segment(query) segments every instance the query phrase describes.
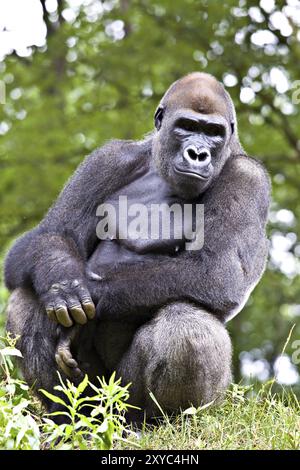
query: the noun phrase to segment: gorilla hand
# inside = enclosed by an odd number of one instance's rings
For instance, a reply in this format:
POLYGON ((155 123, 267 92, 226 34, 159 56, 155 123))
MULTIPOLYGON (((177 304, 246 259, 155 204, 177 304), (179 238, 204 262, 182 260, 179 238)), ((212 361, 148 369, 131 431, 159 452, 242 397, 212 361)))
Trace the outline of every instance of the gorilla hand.
POLYGON ((78 365, 77 361, 73 358, 71 350, 71 346, 77 335, 79 331, 79 325, 74 326, 74 327, 66 329, 58 327, 57 331, 58 335, 58 341, 55 354, 55 359, 59 369, 66 374, 69 378, 78 378, 83 374, 78 365))
POLYGON ((73 325, 73 321, 78 324, 82 325, 86 323, 88 319, 93 319, 95 315, 95 307, 88 290, 85 286, 85 282, 76 279, 71 281, 61 281, 52 285, 50 289, 41 296, 41 300, 44 304, 49 318, 65 327, 70 327, 73 325))

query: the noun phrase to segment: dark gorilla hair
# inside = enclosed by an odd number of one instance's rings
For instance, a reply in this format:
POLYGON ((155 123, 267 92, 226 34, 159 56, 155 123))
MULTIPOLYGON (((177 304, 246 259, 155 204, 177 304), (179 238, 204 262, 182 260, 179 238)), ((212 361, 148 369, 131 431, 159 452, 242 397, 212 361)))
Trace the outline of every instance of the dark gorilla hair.
MULTIPOLYGON (((155 131, 143 141, 111 141, 84 160, 40 224, 17 240, 6 258, 5 271, 6 286, 12 291, 9 303, 7 329, 20 336, 19 345, 23 355, 22 370, 28 383, 50 390, 57 382, 57 368, 76 383, 82 373, 88 373, 91 380, 100 375, 109 376, 115 369, 125 383, 132 382, 130 399, 151 417, 159 412, 149 395, 150 389, 162 407, 173 412, 192 403, 196 406, 219 398, 231 381, 231 343, 224 324, 239 312, 264 271, 268 246, 265 231, 269 201, 270 188, 268 175, 260 163, 245 154, 239 141, 234 105, 223 86, 211 75, 195 72, 177 81, 166 92, 155 113, 155 131), (108 202, 117 210, 120 195, 127 196, 128 204, 143 203, 150 212, 153 204, 162 204, 168 209, 175 203, 183 208, 188 201, 195 210, 198 204, 204 204, 204 246, 191 252, 185 249, 185 240, 174 237, 142 240, 128 237, 100 241, 96 235, 97 217, 96 213, 98 205, 108 202)), ((42 398, 50 411, 60 407, 42 398)), ((117 228, 120 234, 126 228, 121 224, 117 228)), ((131 419, 141 419, 137 411, 131 419)))

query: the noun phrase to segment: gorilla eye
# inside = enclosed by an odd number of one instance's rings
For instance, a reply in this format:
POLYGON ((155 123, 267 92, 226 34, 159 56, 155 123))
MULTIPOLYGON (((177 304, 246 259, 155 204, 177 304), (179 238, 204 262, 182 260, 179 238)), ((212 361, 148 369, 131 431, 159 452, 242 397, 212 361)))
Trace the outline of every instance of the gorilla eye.
POLYGON ((205 134, 212 137, 224 137, 225 133, 225 129, 222 125, 213 123, 215 124, 207 124, 205 127, 205 134))
POLYGON ((188 132, 199 132, 199 126, 198 122, 191 119, 179 119, 176 123, 176 127, 188 132))

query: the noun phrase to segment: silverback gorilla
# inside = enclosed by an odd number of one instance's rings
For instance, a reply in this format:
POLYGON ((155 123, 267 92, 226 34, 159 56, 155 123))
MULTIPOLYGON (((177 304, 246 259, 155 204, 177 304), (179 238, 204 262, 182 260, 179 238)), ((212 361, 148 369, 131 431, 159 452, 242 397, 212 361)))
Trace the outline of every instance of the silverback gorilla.
MULTIPOLYGON (((154 416, 157 410, 149 395, 150 389, 162 407, 170 411, 215 400, 231 382, 231 343, 224 324, 242 309, 250 293, 258 282, 264 270, 268 245, 265 233, 270 188, 268 175, 260 163, 245 154, 239 141, 234 106, 228 94, 217 80, 209 74, 194 72, 173 83, 163 97, 155 113, 155 132, 139 142, 113 140, 94 152, 81 164, 41 223, 18 240, 8 254, 5 267, 6 286, 12 291, 9 303, 7 329, 14 334, 20 335, 19 346, 24 357, 22 363, 25 378, 38 389, 52 389, 57 381, 57 369, 76 382, 82 373, 88 373, 92 381, 97 376, 109 376, 115 369, 125 383, 131 382, 131 402, 145 410, 148 416, 154 416), (126 227, 119 223, 116 236, 102 241, 97 236, 97 207, 106 202, 117 208, 120 196, 127 197, 128 205, 138 203, 151 210, 156 203, 168 208, 175 203, 181 207, 187 203, 204 205, 204 244, 200 250, 186 250, 183 238, 139 239, 119 236, 126 227)), ((46 402, 46 406, 52 411, 55 405, 46 402)))

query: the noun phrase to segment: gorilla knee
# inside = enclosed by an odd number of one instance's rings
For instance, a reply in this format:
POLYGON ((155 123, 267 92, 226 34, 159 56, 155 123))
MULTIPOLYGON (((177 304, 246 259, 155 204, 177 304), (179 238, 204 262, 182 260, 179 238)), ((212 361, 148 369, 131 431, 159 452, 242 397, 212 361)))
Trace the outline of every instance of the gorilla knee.
POLYGON ((15 336, 20 336, 23 330, 26 320, 26 316, 30 315, 32 308, 32 299, 30 299, 30 292, 25 289, 19 288, 13 291, 9 298, 6 312, 7 314, 6 331, 10 333, 15 336))
POLYGON ((154 327, 154 336, 153 347, 147 369, 147 386, 154 394, 159 403, 167 409, 173 410, 186 407, 192 404, 196 406, 212 401, 220 397, 221 393, 226 389, 231 380, 231 344, 229 336, 223 324, 210 314, 204 311, 183 303, 171 305, 160 311, 154 327))
MULTIPOLYGON (((132 348, 127 357, 132 371, 136 370, 136 376, 132 378, 134 395, 138 390, 137 397, 139 404, 144 397, 147 413, 154 416, 157 411, 154 403, 149 396, 149 390, 153 393, 156 399, 163 409, 173 411, 186 408, 192 404, 198 406, 219 399, 231 381, 231 342, 228 334, 223 324, 212 315, 205 311, 185 303, 174 303, 160 310, 154 320, 150 322, 139 330, 133 343, 132 348), (137 384, 133 384, 136 379, 137 384)), ((133 403, 136 396, 132 397, 133 403)))

